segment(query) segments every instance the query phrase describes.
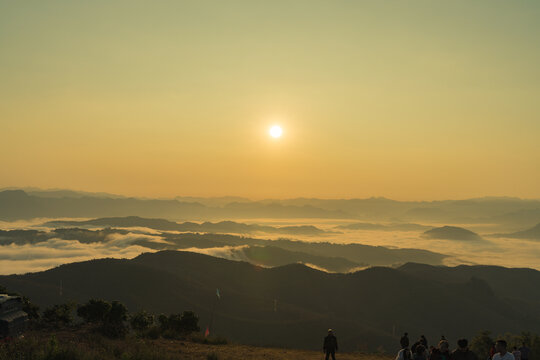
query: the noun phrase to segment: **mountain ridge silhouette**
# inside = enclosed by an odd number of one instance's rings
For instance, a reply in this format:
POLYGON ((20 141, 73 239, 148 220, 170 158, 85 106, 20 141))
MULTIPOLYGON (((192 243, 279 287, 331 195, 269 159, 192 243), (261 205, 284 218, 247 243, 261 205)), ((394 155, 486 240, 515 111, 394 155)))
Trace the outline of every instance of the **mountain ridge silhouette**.
POLYGON ((540 289, 540 273, 534 270, 510 269, 500 267, 464 266, 453 268, 438 266, 407 264, 399 268, 373 267, 350 274, 329 274, 298 264, 266 269, 244 262, 231 261, 188 252, 163 251, 155 253, 146 253, 130 260, 103 259, 65 265, 43 272, 23 275, 1 276, 0 283, 13 291, 18 291, 44 307, 71 299, 81 302, 94 298, 123 301, 132 311, 143 308, 154 313, 192 310, 200 314, 203 327, 209 320, 211 307, 215 305, 215 332, 240 343, 318 349, 321 329, 333 327, 349 339, 343 343, 343 349, 356 350, 361 342, 368 343, 374 349, 379 345, 394 351, 397 343, 392 334, 393 327, 399 331, 407 329, 409 333, 423 333, 431 339, 443 333, 449 338, 471 337, 480 330, 489 329, 496 333, 517 332, 524 330, 538 331, 540 327, 540 301, 536 291, 528 294, 510 292, 496 283, 503 276, 508 284, 525 276, 528 284, 540 289), (220 289, 221 299, 216 299, 216 288, 220 289), (59 293, 60 281, 63 288, 63 297, 59 293), (436 317, 437 321, 425 321, 436 317))

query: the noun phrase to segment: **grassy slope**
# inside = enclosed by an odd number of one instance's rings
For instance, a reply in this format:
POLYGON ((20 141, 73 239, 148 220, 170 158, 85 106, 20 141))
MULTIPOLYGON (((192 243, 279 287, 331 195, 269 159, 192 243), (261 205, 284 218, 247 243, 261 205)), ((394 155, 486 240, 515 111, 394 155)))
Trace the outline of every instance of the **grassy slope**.
MULTIPOLYGON (((219 360, 243 360, 247 359, 284 360, 324 359, 323 353, 314 351, 258 347, 235 344, 217 345, 203 344, 185 340, 172 340, 160 338, 156 340, 140 339, 133 337, 128 337, 122 340, 110 340, 90 331, 82 330, 65 330, 61 331, 34 331, 26 333, 23 339, 16 340, 9 346, 13 348, 24 349, 24 353, 33 347, 34 353, 46 353, 50 349, 51 336, 56 337, 58 351, 69 350, 73 353, 78 355, 74 358, 85 359, 132 359, 149 360, 159 359, 206 360, 209 354, 215 354, 219 360)), ((340 360, 390 360, 391 356, 356 353, 338 353, 336 357, 340 360)), ((6 354, 4 348, 0 353, 0 359, 4 359, 6 354)))

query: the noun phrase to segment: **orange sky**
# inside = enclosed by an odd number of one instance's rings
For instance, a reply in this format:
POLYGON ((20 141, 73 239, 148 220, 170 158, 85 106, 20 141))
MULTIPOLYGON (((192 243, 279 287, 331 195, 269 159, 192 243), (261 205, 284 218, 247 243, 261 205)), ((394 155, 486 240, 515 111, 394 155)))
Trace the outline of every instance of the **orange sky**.
POLYGON ((237 195, 253 198, 284 197, 357 197, 384 196, 397 199, 440 199, 500 195, 540 198, 540 67, 539 25, 540 4, 502 1, 402 2, 380 1, 283 1, 259 2, 246 0, 226 2, 215 1, 151 2, 144 1, 75 3, 56 1, 0 2, 0 186, 27 186, 100 191, 139 196, 204 196, 237 195), (278 122, 285 132, 279 140, 269 138, 268 128, 278 122))

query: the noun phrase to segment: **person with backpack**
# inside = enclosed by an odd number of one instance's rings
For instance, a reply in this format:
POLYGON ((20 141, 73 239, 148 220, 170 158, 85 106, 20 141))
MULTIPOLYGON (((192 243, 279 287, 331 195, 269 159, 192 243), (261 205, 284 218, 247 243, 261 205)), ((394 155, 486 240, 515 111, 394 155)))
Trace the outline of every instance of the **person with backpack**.
POLYGON ((337 339, 334 335, 332 329, 328 329, 328 335, 324 338, 323 351, 326 355, 324 360, 328 360, 331 354, 332 360, 335 360, 335 353, 338 349, 337 339))

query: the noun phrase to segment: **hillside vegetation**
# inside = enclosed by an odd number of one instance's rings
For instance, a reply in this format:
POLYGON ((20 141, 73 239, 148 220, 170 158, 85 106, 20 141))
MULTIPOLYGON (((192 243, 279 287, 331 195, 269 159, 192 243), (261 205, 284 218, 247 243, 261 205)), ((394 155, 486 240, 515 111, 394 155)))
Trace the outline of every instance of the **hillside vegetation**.
POLYGON ((455 268, 414 264, 409 264, 396 269, 376 267, 350 274, 329 274, 297 264, 273 268, 263 268, 244 262, 231 261, 188 252, 162 251, 155 253, 147 253, 130 260, 105 259, 68 264, 46 271, 24 275, 0 276, 0 284, 27 296, 42 308, 72 300, 80 304, 93 298, 121 301, 131 311, 145 310, 154 314, 168 314, 186 310, 194 311, 200 318, 200 325, 203 329, 213 321, 213 333, 235 342, 260 346, 318 349, 320 333, 331 326, 339 332, 342 351, 375 351, 382 346, 388 353, 397 350, 396 334, 406 331, 437 339, 442 334, 454 342, 460 337, 471 337, 485 329, 501 334, 526 330, 540 333, 540 272, 528 269, 511 269, 489 266, 460 266, 455 268), (221 297, 215 296, 218 288, 221 297))
MULTIPOLYGON (((114 360, 118 359, 129 360, 247 360, 253 359, 278 360, 306 360, 317 359, 323 356, 322 352, 303 350, 258 347, 236 344, 222 344, 216 345, 206 344, 198 338, 178 340, 174 339, 143 339, 132 336, 121 339, 109 339, 87 329, 72 330, 50 331, 33 331, 25 334, 24 338, 15 340, 7 344, 0 345, 0 360, 11 360, 15 359, 26 360, 114 360)), ((391 356, 357 353, 338 353, 339 360, 390 360, 391 356)))

